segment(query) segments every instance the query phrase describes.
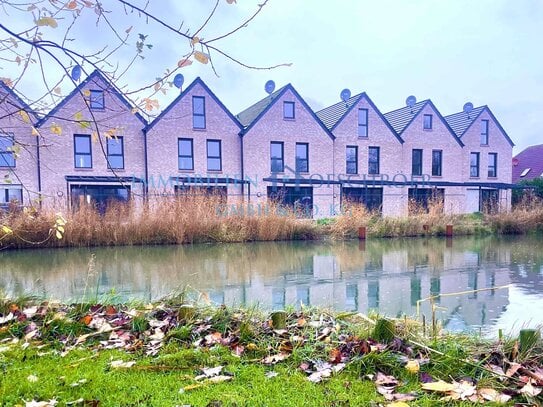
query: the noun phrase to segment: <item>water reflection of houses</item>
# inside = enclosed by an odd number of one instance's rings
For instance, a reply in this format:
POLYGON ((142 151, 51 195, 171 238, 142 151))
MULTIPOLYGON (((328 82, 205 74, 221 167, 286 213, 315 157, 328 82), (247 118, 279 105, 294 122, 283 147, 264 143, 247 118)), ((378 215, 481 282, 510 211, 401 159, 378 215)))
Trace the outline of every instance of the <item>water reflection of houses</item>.
MULTIPOLYGON (((0 289, 12 294, 32 293, 49 297, 76 299, 86 295, 105 294, 112 288, 122 296, 132 296, 147 300, 159 299, 174 290, 188 286, 208 294, 212 301, 229 304, 259 304, 266 308, 282 308, 287 305, 305 304, 366 312, 372 308, 386 315, 415 315, 417 302, 432 295, 503 286, 510 282, 511 258, 514 254, 509 243, 488 239, 455 239, 451 245, 440 239, 411 239, 407 240, 370 240, 360 245, 356 242, 321 244, 297 242, 268 244, 260 243, 241 245, 201 245, 178 247, 133 248, 5 253, 0 255, 0 289), (96 253, 94 263, 89 267, 90 252, 96 253)), ((455 325, 482 325, 497 317, 508 304, 508 289, 499 289, 438 298, 440 318, 455 325)), ((429 316, 428 303, 424 303, 421 310, 429 316)))

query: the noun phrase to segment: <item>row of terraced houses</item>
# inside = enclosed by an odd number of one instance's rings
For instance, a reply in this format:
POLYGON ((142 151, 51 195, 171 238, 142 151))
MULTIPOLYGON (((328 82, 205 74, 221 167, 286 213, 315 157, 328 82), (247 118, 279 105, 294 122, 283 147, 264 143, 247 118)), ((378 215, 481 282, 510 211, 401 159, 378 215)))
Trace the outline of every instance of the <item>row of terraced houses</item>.
POLYGON ((317 112, 313 111, 291 84, 283 87, 234 116, 200 78, 196 79, 149 123, 105 76, 96 70, 45 116, 38 117, 9 87, 0 82, 0 177, 5 180, 0 186, 0 205, 29 205, 39 197, 39 204, 62 209, 88 203, 102 208, 111 200, 161 199, 190 190, 220 194, 227 203, 244 201, 259 209, 272 199, 299 209, 314 217, 326 217, 337 213, 346 200, 358 201, 387 215, 406 215, 413 201, 425 207, 431 199, 440 199, 446 213, 470 213, 488 208, 508 210, 511 200, 511 164, 513 143, 487 105, 444 117, 429 99, 383 114, 366 93, 360 93, 317 112))

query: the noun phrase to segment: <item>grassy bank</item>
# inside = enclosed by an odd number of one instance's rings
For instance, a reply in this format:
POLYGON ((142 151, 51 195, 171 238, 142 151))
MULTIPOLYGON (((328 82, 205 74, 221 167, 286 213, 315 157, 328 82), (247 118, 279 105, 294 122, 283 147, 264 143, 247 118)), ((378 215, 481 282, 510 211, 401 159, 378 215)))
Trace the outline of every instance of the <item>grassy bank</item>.
POLYGON ((0 366, 3 372, 0 384, 0 399, 6 405, 23 405, 27 402, 54 400, 48 405, 122 406, 135 405, 169 406, 176 405, 207 406, 289 406, 312 405, 340 406, 361 405, 431 406, 451 403, 468 406, 477 403, 526 403, 533 405, 543 402, 540 394, 543 381, 541 342, 521 350, 515 340, 485 341, 475 336, 451 336, 440 333, 437 328, 424 330, 418 323, 407 319, 384 320, 351 313, 340 314, 321 310, 288 311, 271 316, 258 310, 241 310, 183 305, 182 299, 171 299, 160 303, 147 306, 33 303, 4 301, 0 310, 0 366))
POLYGON ((67 221, 63 229, 63 239, 55 238, 57 229, 53 228, 58 215, 51 211, 36 212, 32 210, 8 212, 1 215, 0 225, 9 225, 9 230, 0 228, 0 247, 7 248, 136 245, 175 244, 213 242, 235 242, 333 238, 338 239, 357 238, 359 227, 366 227, 368 237, 444 236, 447 225, 453 225, 455 235, 471 235, 499 233, 504 234, 538 232, 543 231, 543 204, 535 203, 522 205, 510 212, 491 215, 483 214, 459 215, 444 214, 440 204, 431 205, 428 211, 421 209, 405 217, 382 217, 358 205, 346 205, 342 215, 328 219, 313 220, 301 218, 298 213, 280 208, 272 204, 262 211, 249 210, 248 204, 230 205, 225 213, 219 197, 190 196, 183 198, 159 202, 141 210, 127 206, 112 206, 102 215, 88 206, 62 214, 67 221))

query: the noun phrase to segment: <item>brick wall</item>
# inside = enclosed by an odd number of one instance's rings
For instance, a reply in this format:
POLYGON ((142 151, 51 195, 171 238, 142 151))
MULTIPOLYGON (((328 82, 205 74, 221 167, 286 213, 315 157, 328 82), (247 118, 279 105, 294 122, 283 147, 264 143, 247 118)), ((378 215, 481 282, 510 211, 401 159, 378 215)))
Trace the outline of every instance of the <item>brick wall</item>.
MULTIPOLYGON (((38 171, 37 148, 38 138, 32 134, 32 125, 24 120, 20 113, 20 104, 18 100, 0 86, 0 135, 4 135, 13 136, 16 150, 18 150, 18 154, 15 158, 15 167, 12 168, 0 167, 0 194, 4 193, 6 189, 23 189, 22 193, 23 205, 35 205, 39 196, 38 191, 38 171)), ((31 113, 29 117, 31 121, 36 121, 31 113)))
MULTIPOLYGON (((68 203, 68 191, 69 187, 65 179, 65 175, 86 176, 105 176, 136 177, 143 178, 145 173, 144 156, 143 124, 132 111, 133 110, 125 105, 114 92, 107 91, 108 85, 100 77, 95 77, 90 81, 63 104, 53 115, 40 125, 40 132, 44 139, 41 143, 40 150, 43 198, 45 206, 53 206, 57 208, 64 208, 68 203), (114 135, 123 137, 124 151, 124 169, 108 170, 106 155, 106 131, 112 131, 114 135), (92 163, 92 168, 75 168, 74 157, 74 134, 91 135, 92 163), (87 91, 104 89, 105 108, 100 110, 89 110, 86 101, 89 97, 87 91), (98 127, 99 133, 94 124, 87 128, 73 121, 78 119, 95 121, 98 127), (58 126, 63 134, 55 134, 52 130, 52 126, 58 126)), ((142 193, 140 184, 131 189, 134 198, 140 199, 142 193)))

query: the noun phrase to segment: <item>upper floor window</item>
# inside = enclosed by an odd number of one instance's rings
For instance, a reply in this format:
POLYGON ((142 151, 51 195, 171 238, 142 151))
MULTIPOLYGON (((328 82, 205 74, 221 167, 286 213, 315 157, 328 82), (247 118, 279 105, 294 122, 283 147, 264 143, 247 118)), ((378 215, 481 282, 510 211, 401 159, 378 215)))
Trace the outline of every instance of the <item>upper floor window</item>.
POLYGON ((497 153, 489 153, 488 156, 488 177, 497 177, 497 153))
POLYGON ((283 104, 283 115, 284 119, 295 119, 295 102, 288 101, 284 101, 283 104))
POLYGON ((368 137, 368 109, 367 109, 362 108, 358 109, 358 136, 361 137, 368 137))
POLYGON ((271 142, 270 147, 271 172, 284 172, 284 142, 271 142))
POLYGON ((431 130, 433 126, 433 115, 431 114, 424 114, 423 119, 423 129, 426 130, 431 130))
POLYGON ((489 120, 482 120, 481 123, 481 141, 480 139, 481 145, 488 145, 489 143, 489 136, 488 132, 489 128, 489 120))
POLYGON ((117 137, 107 139, 107 154, 108 168, 113 169, 124 169, 124 148, 123 139, 122 135, 117 137))
POLYGON ((479 177, 480 155, 478 152, 472 152, 470 155, 470 177, 479 177))
POLYGON ((378 147, 369 147, 368 152, 368 174, 379 174, 380 172, 380 148, 378 147))
POLYGON ((22 188, 10 188, 0 188, 0 208, 8 208, 10 203, 14 204, 22 205, 23 192, 22 188))
POLYGON ((0 134, 0 167, 15 167, 15 156, 13 151, 14 145, 14 137, 10 135, 4 134, 0 134))
POLYGON ((222 171, 221 146, 221 140, 207 140, 207 167, 208 171, 222 171))
POLYGON ((74 137, 74 158, 75 168, 92 168, 92 160, 91 139, 91 135, 83 135, 76 134, 74 137))
POLYGON ((309 147, 308 143, 296 143, 296 172, 309 172, 308 151, 308 147, 309 147))
POLYGON ((105 107, 104 92, 101 90, 90 90, 90 102, 89 104, 91 109, 95 109, 97 110, 104 109, 105 107))
POLYGON ((193 170, 194 168, 193 142, 193 139, 184 138, 180 138, 178 141, 178 170, 193 170))
POLYGON ((412 152, 412 175, 422 175, 423 165, 423 150, 421 149, 413 149, 412 152))
POLYGON ((432 153, 432 176, 442 176, 442 150, 433 150, 432 153))
POLYGON ((205 97, 199 96, 192 96, 192 104, 193 126, 194 129, 205 129, 206 127, 205 99, 205 97))
POLYGON ((349 174, 357 174, 358 172, 358 147, 356 146, 347 146, 346 149, 346 173, 349 174))

